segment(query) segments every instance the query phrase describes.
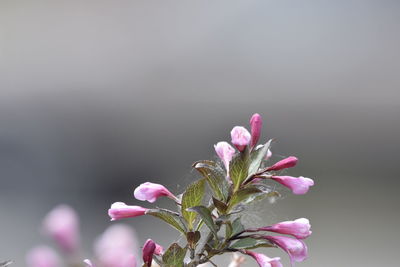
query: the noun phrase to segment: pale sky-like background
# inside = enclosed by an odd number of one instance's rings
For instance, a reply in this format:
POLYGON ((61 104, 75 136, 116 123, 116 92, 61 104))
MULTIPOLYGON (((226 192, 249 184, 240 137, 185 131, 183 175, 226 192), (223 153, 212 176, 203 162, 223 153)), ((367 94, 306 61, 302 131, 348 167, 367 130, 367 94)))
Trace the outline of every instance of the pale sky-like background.
MULTIPOLYGON (((257 205, 250 220, 262 224, 302 217, 311 219, 314 234, 307 241, 311 258, 296 266, 325 267, 354 267, 397 266, 400 235, 398 230, 399 214, 400 84, 400 2, 395 0, 283 1, 260 0, 232 1, 109 1, 100 0, 38 1, 0 0, 0 260, 15 259, 15 266, 24 266, 25 253, 36 244, 49 242, 39 233, 42 218, 55 204, 66 203, 76 208, 80 214, 85 256, 91 256, 92 242, 110 223, 106 211, 114 200, 151 207, 133 199, 133 190, 140 182, 149 181, 163 183, 176 194, 196 177, 190 166, 196 160, 214 158, 213 143, 228 139, 231 128, 236 125, 247 125, 252 113, 257 112, 264 116, 263 139, 277 138, 273 147, 274 161, 290 155, 298 156, 301 162, 288 174, 312 177, 317 183, 306 196, 294 196, 285 191, 283 199, 272 205, 257 205)), ((153 218, 142 217, 124 221, 136 229, 141 243, 150 237, 165 246, 178 238, 175 231, 153 218)), ((285 266, 289 266, 286 255, 278 250, 261 250, 270 256, 282 256, 285 266)), ((222 267, 228 258, 220 257, 217 261, 222 267)), ((246 266, 256 266, 249 258, 246 266)))

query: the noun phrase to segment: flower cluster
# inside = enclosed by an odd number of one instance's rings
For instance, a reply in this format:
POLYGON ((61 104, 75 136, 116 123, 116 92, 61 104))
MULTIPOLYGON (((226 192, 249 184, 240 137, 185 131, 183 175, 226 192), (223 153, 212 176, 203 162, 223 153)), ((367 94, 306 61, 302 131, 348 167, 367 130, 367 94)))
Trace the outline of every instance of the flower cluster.
POLYGON ((151 239, 147 240, 143 247, 143 258, 144 266, 150 267, 154 261, 161 266, 191 267, 212 261, 212 256, 236 252, 253 257, 261 267, 277 267, 282 266, 279 257, 271 258, 263 254, 257 253, 251 250, 260 247, 279 247, 289 254, 291 263, 300 262, 307 258, 307 247, 303 240, 311 235, 309 219, 302 218, 291 221, 286 221, 267 226, 246 229, 241 222, 241 211, 250 203, 268 197, 279 195, 279 193, 270 190, 269 181, 274 181, 291 190, 293 194, 305 194, 314 183, 310 178, 281 175, 281 171, 295 166, 299 160, 295 157, 290 156, 271 165, 267 164, 272 154, 270 150, 271 140, 264 144, 257 145, 261 135, 262 119, 259 114, 254 114, 250 120, 251 132, 241 126, 235 126, 231 132, 231 144, 225 141, 217 143, 214 147, 222 165, 217 162, 206 160, 195 162, 192 167, 202 175, 199 179, 187 187, 181 195, 177 196, 172 193, 163 185, 147 182, 140 185, 135 189, 134 194, 136 199, 153 203, 160 197, 167 197, 174 201, 178 208, 178 212, 157 208, 148 208, 117 202, 111 205, 108 213, 112 220, 148 215, 159 218, 183 234, 187 240, 184 246, 174 243, 165 251, 151 239), (209 200, 204 199, 207 184, 212 196, 209 200), (207 228, 208 234, 202 236, 200 231, 203 227, 207 228), (276 233, 282 235, 271 235, 264 232, 276 233))

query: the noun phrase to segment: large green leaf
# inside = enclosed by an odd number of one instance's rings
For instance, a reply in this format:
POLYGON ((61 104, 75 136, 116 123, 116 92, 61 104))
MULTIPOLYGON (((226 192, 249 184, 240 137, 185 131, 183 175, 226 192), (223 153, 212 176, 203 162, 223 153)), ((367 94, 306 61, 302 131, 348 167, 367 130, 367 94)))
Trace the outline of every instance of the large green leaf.
POLYGON ((181 217, 177 214, 171 211, 164 209, 151 209, 146 212, 146 214, 154 216, 164 221, 179 231, 183 233, 185 233, 187 230, 185 225, 182 221, 181 217))
POLYGON ((229 203, 228 210, 229 210, 236 205, 240 203, 246 204, 253 200, 258 196, 263 193, 261 190, 256 187, 252 186, 247 186, 249 187, 243 188, 234 193, 229 203))
POLYGON ((262 239, 256 239, 249 237, 238 240, 237 242, 230 246, 230 248, 239 249, 252 249, 260 247, 275 247, 269 241, 262 239))
POLYGON ((260 148, 251 152, 250 158, 250 162, 248 172, 248 176, 254 175, 259 169, 262 162, 266 155, 268 150, 270 147, 272 140, 272 139, 260 148))
POLYGON ((214 222, 210 211, 209 209, 203 206, 196 206, 188 209, 189 211, 193 211, 199 214, 201 218, 202 218, 204 222, 217 239, 217 227, 214 222))
POLYGON ((191 231, 193 228, 193 224, 196 218, 196 212, 189 211, 186 209, 193 207, 201 205, 201 204, 204 194, 205 179, 201 179, 197 181, 188 186, 182 197, 181 210, 183 216, 186 220, 191 231))
POLYGON ((249 162, 249 158, 248 151, 243 152, 245 153, 240 153, 238 154, 231 160, 230 165, 229 175, 231 180, 232 180, 234 187, 234 191, 237 191, 242 183, 247 177, 248 176, 249 162))
POLYGON ((201 161, 198 161, 193 164, 193 167, 202 174, 202 175, 207 181, 212 191, 214 196, 220 200, 226 201, 228 194, 229 190, 229 185, 226 179, 226 175, 222 168, 212 161, 205 160, 201 161))
POLYGON ((173 243, 165 252, 162 257, 163 262, 165 267, 183 267, 184 265, 184 260, 186 253, 187 248, 184 248, 180 247, 177 243, 173 243))

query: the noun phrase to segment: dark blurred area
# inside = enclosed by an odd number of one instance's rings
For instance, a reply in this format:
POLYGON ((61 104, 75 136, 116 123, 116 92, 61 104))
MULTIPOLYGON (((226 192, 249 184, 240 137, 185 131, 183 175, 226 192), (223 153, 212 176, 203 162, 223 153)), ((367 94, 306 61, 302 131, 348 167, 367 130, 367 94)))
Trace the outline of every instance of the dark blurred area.
MULTIPOLYGON (((0 260, 13 259, 16 266, 24 266, 25 252, 37 243, 46 242, 39 232, 43 216, 56 204, 65 203, 75 207, 80 214, 85 248, 89 256, 93 239, 111 224, 106 212, 112 202, 121 201, 136 205, 151 206, 133 199, 133 190, 140 182, 149 181, 165 184, 176 194, 197 176, 191 169, 191 163, 197 160, 215 158, 213 144, 228 139, 231 128, 236 125, 248 126, 248 118, 256 111, 264 117, 263 139, 277 138, 273 147, 274 161, 290 155, 299 156, 300 164, 288 173, 314 178, 316 184, 306 196, 288 195, 273 205, 258 206, 255 221, 266 224, 282 220, 308 217, 313 225, 313 235, 308 241, 310 258, 297 266, 331 267, 344 266, 397 266, 399 207, 398 152, 400 148, 400 30, 399 1, 223 1, 14 1, 2 0, 0 6, 0 260)), ((179 237, 176 232, 153 218, 141 217, 125 221, 136 229, 141 242, 152 237, 165 246, 179 237)), ((270 250, 267 255, 288 258, 282 252, 270 250)), ((249 258, 247 266, 255 266, 249 258)))

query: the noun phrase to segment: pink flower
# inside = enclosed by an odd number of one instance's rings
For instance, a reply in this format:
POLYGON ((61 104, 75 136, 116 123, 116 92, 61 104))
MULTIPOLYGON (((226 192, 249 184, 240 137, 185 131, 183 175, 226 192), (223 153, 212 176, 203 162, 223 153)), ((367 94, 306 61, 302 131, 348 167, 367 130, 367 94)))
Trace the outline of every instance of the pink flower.
POLYGON ((134 195, 136 199, 143 201, 147 200, 148 201, 152 203, 153 203, 160 197, 165 196, 170 198, 176 201, 178 201, 178 199, 166 188, 162 185, 154 183, 146 182, 137 187, 134 191, 134 195))
POLYGON ((108 215, 110 216, 112 221, 120 219, 125 218, 135 217, 144 215, 148 209, 144 208, 140 206, 129 206, 122 202, 116 202, 111 205, 111 207, 108 211, 108 215))
POLYGON ((296 157, 292 156, 290 156, 276 163, 272 166, 267 168, 267 171, 276 171, 284 169, 293 167, 297 165, 298 160, 296 157))
POLYGON ((290 259, 292 266, 294 262, 299 262, 303 261, 307 258, 308 254, 308 250, 307 247, 303 241, 294 238, 283 236, 265 236, 264 238, 275 244, 281 248, 286 252, 287 252, 290 258, 290 259))
POLYGON ((260 137, 262 126, 262 120, 261 116, 257 113, 253 114, 250 120, 251 130, 251 148, 254 148, 256 145, 260 137))
POLYGON ((154 251, 156 250, 156 243, 150 239, 148 239, 145 243, 142 250, 142 255, 144 263, 147 267, 151 267, 152 262, 153 258, 154 251))
POLYGON ((216 153, 223 163, 227 172, 228 176, 229 174, 229 165, 235 152, 234 148, 228 143, 226 142, 219 142, 215 145, 214 146, 216 153))
POLYGON ((241 126, 236 126, 232 129, 231 134, 231 139, 232 144, 234 144, 237 149, 242 152, 245 148, 250 142, 251 136, 247 129, 241 126))
POLYGON ((275 232, 281 234, 286 234, 291 235, 299 239, 304 239, 311 235, 312 231, 309 230, 311 226, 308 219, 304 218, 300 218, 293 221, 286 221, 275 224, 274 225, 260 228, 257 229, 257 231, 266 231, 275 232))
POLYGON ((136 258, 132 255, 137 254, 138 247, 135 232, 129 227, 123 224, 113 224, 107 228, 104 232, 95 242, 94 249, 96 257, 100 266, 105 267, 136 267, 136 258))
POLYGON ((63 251, 67 253, 73 253, 77 251, 79 246, 79 219, 77 214, 74 209, 66 205, 59 205, 49 212, 46 216, 43 223, 43 229, 46 234, 56 241, 56 242, 63 251))
POLYGON ((248 255, 252 257, 256 260, 260 267, 280 267, 284 266, 280 263, 280 257, 270 258, 263 254, 254 252, 248 250, 244 250, 243 252, 248 255))
POLYGON ((27 266, 30 267, 57 267, 61 266, 60 258, 59 257, 55 251, 51 248, 46 246, 39 246, 35 248, 34 248, 28 252, 26 259, 27 266))
POLYGON ((292 190, 293 193, 299 195, 307 193, 309 189, 309 187, 314 185, 314 181, 312 179, 303 177, 302 176, 298 177, 284 176, 271 176, 271 180, 272 179, 281 184, 287 187, 292 190))

